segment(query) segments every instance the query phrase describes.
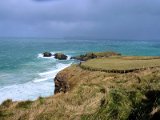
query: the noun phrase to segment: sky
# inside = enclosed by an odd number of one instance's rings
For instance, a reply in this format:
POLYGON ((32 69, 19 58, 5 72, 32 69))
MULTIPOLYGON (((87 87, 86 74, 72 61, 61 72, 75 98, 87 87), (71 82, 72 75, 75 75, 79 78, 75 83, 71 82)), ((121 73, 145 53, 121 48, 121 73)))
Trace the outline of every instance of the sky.
POLYGON ((73 37, 96 38, 119 39, 156 39, 160 40, 160 0, 0 0, 0 37, 51 37, 56 38, 73 37))

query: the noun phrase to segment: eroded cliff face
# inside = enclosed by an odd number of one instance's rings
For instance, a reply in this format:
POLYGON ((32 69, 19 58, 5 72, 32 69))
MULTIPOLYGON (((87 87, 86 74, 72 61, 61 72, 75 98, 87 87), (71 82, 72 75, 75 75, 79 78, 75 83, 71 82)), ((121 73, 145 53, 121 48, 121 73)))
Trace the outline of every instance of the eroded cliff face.
POLYGON ((92 70, 92 72, 85 70, 82 69, 78 66, 80 65, 71 65, 70 67, 66 68, 58 73, 54 79, 55 84, 55 88, 54 93, 56 94, 61 92, 66 93, 67 91, 71 91, 76 85, 80 85, 82 81, 83 80, 88 79, 88 77, 92 74, 93 74, 98 72, 93 72, 92 70))
POLYGON ((56 94, 62 92, 66 93, 68 91, 72 88, 73 88, 74 85, 78 83, 76 82, 80 79, 77 79, 77 76, 79 72, 79 69, 76 69, 76 65, 73 65, 71 66, 67 68, 66 68, 58 73, 54 79, 55 84, 55 88, 54 93, 56 94))
POLYGON ((67 80, 66 75, 64 75, 60 73, 58 74, 57 74, 54 80, 55 84, 55 89, 54 93, 56 93, 54 94, 62 92, 66 93, 69 89, 69 87, 70 89, 69 84, 67 80))

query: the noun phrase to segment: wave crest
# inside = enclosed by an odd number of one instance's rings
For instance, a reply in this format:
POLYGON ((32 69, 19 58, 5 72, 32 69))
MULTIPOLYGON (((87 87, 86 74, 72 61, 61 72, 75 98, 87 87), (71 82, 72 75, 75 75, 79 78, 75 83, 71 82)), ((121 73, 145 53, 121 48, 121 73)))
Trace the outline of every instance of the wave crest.
POLYGON ((65 64, 59 63, 56 65, 56 69, 45 72, 39 73, 39 78, 34 79, 33 82, 40 82, 48 80, 55 78, 56 74, 60 71, 66 68, 67 67, 68 67, 72 64, 65 64))

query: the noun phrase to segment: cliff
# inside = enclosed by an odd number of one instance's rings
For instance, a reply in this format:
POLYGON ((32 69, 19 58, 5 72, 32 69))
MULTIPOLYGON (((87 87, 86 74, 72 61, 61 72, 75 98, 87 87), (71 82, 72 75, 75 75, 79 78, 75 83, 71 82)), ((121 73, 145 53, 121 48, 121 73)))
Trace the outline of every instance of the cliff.
MULTIPOLYGON (((10 100, 4 102, 0 107, 0 119, 3 120, 65 120, 65 119, 69 120, 73 119, 78 120, 93 120, 97 119, 106 120, 133 120, 137 119, 154 120, 158 119, 160 115, 160 85, 160 71, 159 64, 160 62, 154 61, 151 63, 148 61, 150 64, 146 64, 146 60, 144 65, 147 65, 147 69, 141 69, 137 70, 127 73, 117 73, 107 72, 97 69, 97 64, 90 64, 94 61, 88 61, 81 64, 83 65, 87 65, 87 67, 93 67, 94 70, 89 68, 85 69, 79 65, 73 65, 59 72, 54 80, 56 85, 55 94, 56 95, 46 98, 41 97, 35 101, 31 101, 13 102, 10 100)), ((138 67, 137 58, 133 57, 136 61, 134 63, 133 58, 128 58, 132 60, 132 64, 135 64, 136 67, 138 67)), ((102 66, 102 70, 107 68, 103 66, 105 65, 98 64, 102 66)), ((121 64, 127 65, 127 62, 122 62, 121 60, 121 64)), ((118 66, 121 68, 126 69, 124 66, 118 66)), ((105 64, 105 62, 108 58, 103 60, 105 64)), ((109 68, 114 67, 113 65, 109 68)), ((116 57, 112 59, 117 59, 116 57)), ((146 58, 148 60, 151 58, 146 58)), ((130 66, 127 67, 130 68, 130 66)))

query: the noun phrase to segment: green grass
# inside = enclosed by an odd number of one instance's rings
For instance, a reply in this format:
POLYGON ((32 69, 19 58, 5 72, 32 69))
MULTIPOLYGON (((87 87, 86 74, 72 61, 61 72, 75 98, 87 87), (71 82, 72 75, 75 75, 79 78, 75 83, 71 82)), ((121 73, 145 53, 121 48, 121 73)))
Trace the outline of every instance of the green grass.
POLYGON ((108 51, 110 52, 94 52, 94 54, 98 57, 103 57, 116 56, 120 56, 122 54, 111 51, 108 51))
POLYGON ((27 101, 23 101, 18 103, 17 108, 23 108, 27 109, 31 107, 29 106, 31 106, 33 102, 29 100, 27 101))
POLYGON ((9 117, 13 115, 13 113, 7 110, 0 110, 0 120, 1 120, 5 117, 9 117))
POLYGON ((88 60, 88 61, 81 64, 81 67, 85 69, 94 70, 96 70, 108 72, 121 72, 119 73, 127 72, 131 72, 131 71, 143 69, 155 67, 160 67, 160 59, 149 59, 145 58, 141 59, 140 58, 136 59, 130 58, 130 59, 126 57, 125 59, 125 57, 119 58, 114 57, 110 58, 104 58, 88 60))
POLYGON ((118 58, 120 58, 128 60, 147 60, 160 59, 160 57, 158 56, 121 56, 118 58))
POLYGON ((10 99, 5 100, 2 104, 3 105, 1 106, 8 107, 12 104, 12 100, 10 99))
POLYGON ((38 99, 40 103, 40 104, 44 104, 45 102, 45 98, 40 96, 38 99))

